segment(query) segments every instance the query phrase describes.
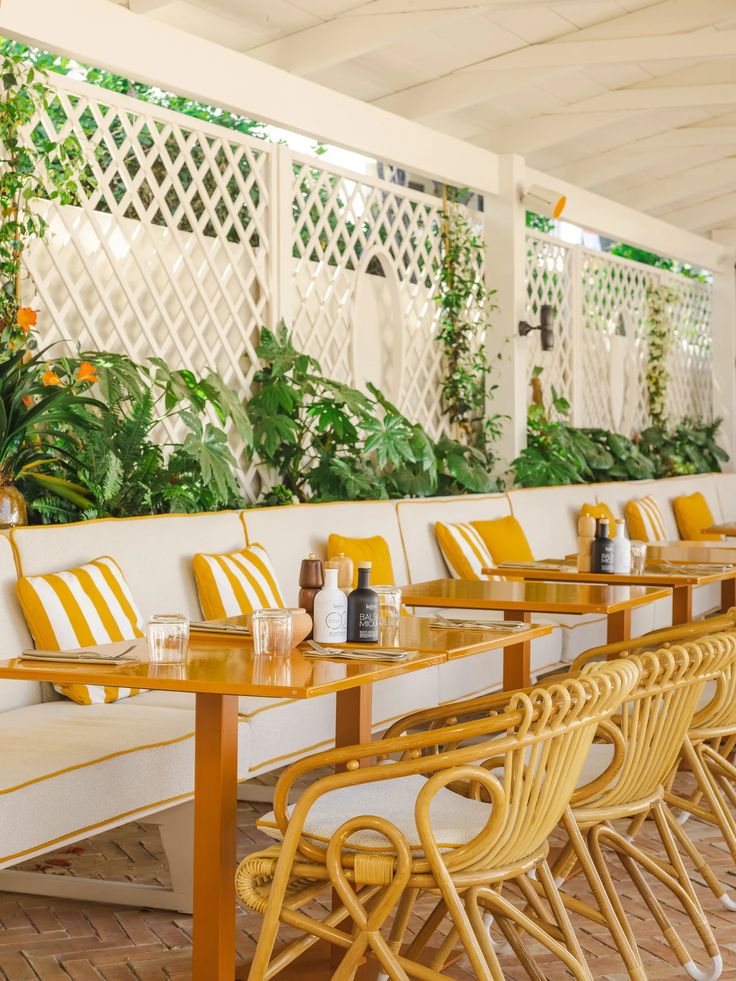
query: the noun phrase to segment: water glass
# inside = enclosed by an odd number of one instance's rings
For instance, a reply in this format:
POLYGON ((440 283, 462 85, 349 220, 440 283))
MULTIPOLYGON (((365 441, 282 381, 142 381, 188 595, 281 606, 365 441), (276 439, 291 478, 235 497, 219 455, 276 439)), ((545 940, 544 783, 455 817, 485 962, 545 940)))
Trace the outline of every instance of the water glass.
POLYGON ((293 645, 293 616, 291 611, 282 609, 257 609, 252 615, 252 632, 255 654, 280 656, 287 655, 291 652, 293 645))
POLYGON ((149 662, 154 663, 180 663, 185 660, 189 638, 189 621, 185 616, 178 614, 162 614, 152 616, 147 624, 146 635, 149 652, 149 662))
POLYGON ((645 570, 646 562, 647 543, 640 541, 631 541, 631 575, 643 575, 645 570))
POLYGON ((370 587, 378 594, 379 604, 379 630, 385 630, 399 627, 401 607, 401 590, 398 586, 384 585, 377 585, 370 587))

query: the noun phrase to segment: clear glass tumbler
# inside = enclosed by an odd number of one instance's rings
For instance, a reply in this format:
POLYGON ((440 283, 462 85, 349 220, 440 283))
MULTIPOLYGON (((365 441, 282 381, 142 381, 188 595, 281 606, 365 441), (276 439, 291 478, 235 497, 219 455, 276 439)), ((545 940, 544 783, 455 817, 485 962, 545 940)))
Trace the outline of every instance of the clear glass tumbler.
POLYGON ((185 660, 189 637, 189 621, 185 616, 178 614, 159 614, 151 617, 147 624, 146 635, 149 652, 149 659, 151 663, 180 663, 185 660))
POLYGON ((289 654, 292 649, 293 627, 293 616, 291 611, 282 609, 258 609, 252 613, 252 632, 255 655, 273 655, 280 656, 289 654))
POLYGON ((647 547, 646 542, 638 541, 631 541, 631 575, 641 575, 645 572, 647 547))
POLYGON ((398 586, 384 585, 378 585, 370 587, 378 594, 379 604, 379 628, 382 630, 390 629, 399 627, 401 607, 401 590, 398 586))

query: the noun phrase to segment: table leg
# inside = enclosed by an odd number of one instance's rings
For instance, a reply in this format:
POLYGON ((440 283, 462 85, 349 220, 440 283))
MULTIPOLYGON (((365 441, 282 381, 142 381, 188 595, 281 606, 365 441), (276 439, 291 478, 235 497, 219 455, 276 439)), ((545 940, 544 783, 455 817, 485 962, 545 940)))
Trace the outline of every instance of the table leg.
POLYGON ((195 773, 195 848, 193 912, 193 952, 192 981, 233 981, 235 966, 235 923, 236 901, 234 883, 236 860, 238 696, 198 693, 196 699, 195 773))
POLYGON ((732 577, 721 581, 721 611, 726 612, 731 608, 736 606, 736 578, 732 577))
POLYGON ((372 685, 364 684, 354 688, 338 691, 336 697, 336 724, 335 743, 336 747, 369 743, 372 737, 372 685))
MULTIPOLYGON (((531 683, 530 670, 530 651, 531 645, 530 641, 524 641, 505 648, 503 654, 503 689, 511 691, 529 687, 531 683)), ((531 622, 531 612, 504 611, 504 620, 522 620, 527 623, 531 622)))
POLYGON ((607 643, 610 644, 630 639, 631 633, 631 609, 627 608, 612 613, 608 615, 607 624, 607 643))
POLYGON ((692 610, 693 588, 691 585, 680 585, 674 587, 672 591, 672 625, 675 626, 691 622, 692 620, 692 610))

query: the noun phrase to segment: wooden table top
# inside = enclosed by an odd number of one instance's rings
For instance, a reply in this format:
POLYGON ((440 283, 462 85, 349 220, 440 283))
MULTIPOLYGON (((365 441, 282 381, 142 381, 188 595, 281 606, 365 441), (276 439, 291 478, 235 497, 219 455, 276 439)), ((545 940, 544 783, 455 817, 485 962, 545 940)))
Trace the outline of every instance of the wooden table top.
POLYGON ((549 612, 575 614, 599 613, 608 614, 642 605, 670 595, 667 588, 639 586, 609 586, 578 583, 534 582, 496 582, 484 580, 439 579, 402 587, 402 600, 406 605, 545 613, 549 612))
POLYGON ((343 661, 306 657, 300 648, 285 657, 255 656, 251 638, 215 640, 192 635, 186 660, 183 664, 153 664, 149 662, 146 640, 138 640, 135 653, 141 660, 115 665, 83 664, 13 659, 0 662, 0 678, 180 691, 246 696, 308 698, 356 687, 442 663, 448 660, 494 649, 500 649, 547 634, 551 628, 544 625, 530 625, 526 631, 485 631, 429 628, 430 618, 404 617, 397 639, 385 639, 380 646, 420 650, 414 659, 395 663, 343 661))
POLYGON ((702 530, 707 533, 715 533, 724 535, 728 537, 736 537, 736 522, 728 522, 721 524, 715 524, 702 530))
POLYGON ((647 559, 655 561, 668 561, 673 563, 688 564, 708 563, 716 565, 736 564, 736 546, 725 543, 696 541, 678 541, 653 543, 647 545, 647 559))
POLYGON ((645 586, 697 586, 736 577, 736 567, 720 570, 697 572, 666 571, 657 566, 647 567, 641 575, 625 574, 582 572, 578 571, 575 565, 562 559, 541 559, 542 564, 559 565, 559 569, 499 566, 482 569, 488 575, 511 577, 527 580, 558 582, 584 582, 614 585, 645 586))

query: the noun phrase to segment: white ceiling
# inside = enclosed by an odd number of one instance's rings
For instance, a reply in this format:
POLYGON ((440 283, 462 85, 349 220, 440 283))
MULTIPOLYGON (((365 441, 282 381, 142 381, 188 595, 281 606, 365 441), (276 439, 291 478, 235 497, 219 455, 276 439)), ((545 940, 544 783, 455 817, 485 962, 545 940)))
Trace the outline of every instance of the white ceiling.
POLYGON ((112 0, 144 15, 207 38, 334 89, 497 152, 523 153, 530 165, 696 232, 736 241, 736 0, 334 0, 112 0))

